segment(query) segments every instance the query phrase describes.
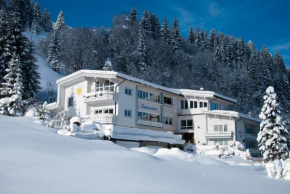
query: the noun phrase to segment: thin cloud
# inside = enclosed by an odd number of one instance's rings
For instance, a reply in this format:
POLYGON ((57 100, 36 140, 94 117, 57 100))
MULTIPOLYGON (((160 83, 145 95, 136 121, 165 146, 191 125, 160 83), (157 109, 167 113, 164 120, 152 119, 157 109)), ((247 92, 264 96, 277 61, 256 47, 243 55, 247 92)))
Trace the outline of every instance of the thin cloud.
POLYGON ((222 13, 222 9, 220 9, 218 4, 214 2, 213 2, 209 4, 208 11, 211 16, 214 17, 218 16, 222 13))
POLYGON ((275 51, 280 50, 286 50, 290 49, 290 41, 284 44, 278 44, 271 47, 271 50, 275 51))
POLYGON ((187 31, 190 26, 193 25, 193 24, 196 20, 193 14, 192 14, 188 11, 182 8, 178 7, 174 7, 172 8, 178 12, 178 16, 177 16, 179 24, 181 31, 187 31))

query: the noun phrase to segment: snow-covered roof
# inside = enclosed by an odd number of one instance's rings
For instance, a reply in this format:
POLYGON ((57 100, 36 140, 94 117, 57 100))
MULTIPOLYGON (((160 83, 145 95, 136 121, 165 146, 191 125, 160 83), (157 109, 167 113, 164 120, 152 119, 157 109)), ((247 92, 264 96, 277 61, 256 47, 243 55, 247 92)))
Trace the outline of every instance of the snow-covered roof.
POLYGON ((121 73, 113 71, 90 70, 89 70, 80 70, 76 72, 66 76, 56 81, 57 85, 62 85, 60 84, 66 83, 75 79, 78 78, 86 76, 86 77, 90 77, 111 78, 116 78, 118 77, 144 85, 154 88, 178 95, 192 96, 211 97, 215 98, 214 97, 222 99, 232 103, 237 103, 237 100, 217 93, 216 92, 199 90, 182 89, 178 89, 170 88, 159 85, 140 79, 121 73))
POLYGON ((131 81, 154 88, 158 89, 171 93, 175 94, 180 95, 180 91, 177 89, 170 88, 159 85, 145 81, 141 79, 136 78, 125 74, 113 71, 109 71, 91 70, 80 70, 76 72, 62 78, 56 81, 57 84, 60 85, 63 83, 67 83, 66 82, 76 78, 84 76, 91 77, 97 77, 112 78, 116 78, 118 77, 131 81))
POLYGON ((227 116, 239 118, 243 118, 257 122, 261 122, 261 119, 253 117, 252 116, 241 113, 234 111, 218 110, 213 110, 209 111, 203 111, 204 113, 209 114, 218 115, 227 116))
POLYGON ((237 100, 233 98, 228 97, 212 91, 197 90, 183 89, 179 89, 179 91, 180 91, 182 95, 187 96, 205 97, 210 97, 214 98, 214 97, 222 99, 228 101, 232 103, 237 103, 237 100))

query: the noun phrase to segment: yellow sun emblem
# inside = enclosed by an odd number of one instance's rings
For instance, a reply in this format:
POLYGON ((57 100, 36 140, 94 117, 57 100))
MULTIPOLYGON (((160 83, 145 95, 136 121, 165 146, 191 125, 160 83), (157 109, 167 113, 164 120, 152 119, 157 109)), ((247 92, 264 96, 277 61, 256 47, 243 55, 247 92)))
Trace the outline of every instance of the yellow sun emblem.
POLYGON ((77 89, 77 94, 81 94, 82 93, 82 89, 80 88, 77 89))

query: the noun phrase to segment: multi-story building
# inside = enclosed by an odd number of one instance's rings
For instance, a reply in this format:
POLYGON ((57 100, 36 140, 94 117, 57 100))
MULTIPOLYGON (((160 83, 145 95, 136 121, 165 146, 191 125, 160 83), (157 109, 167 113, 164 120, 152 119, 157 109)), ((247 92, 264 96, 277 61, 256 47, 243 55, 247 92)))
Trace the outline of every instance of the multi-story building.
MULTIPOLYGON (((101 123, 112 124, 116 126, 139 130, 150 130, 158 132, 170 132, 181 135, 184 140, 200 145, 215 145, 226 146, 236 141, 240 142, 253 153, 257 152, 257 147, 256 136, 259 130, 259 126, 260 120, 247 115, 229 110, 229 108, 234 106, 237 102, 235 99, 221 95, 215 92, 199 90, 177 89, 168 88, 145 81, 120 73, 112 71, 81 70, 57 80, 58 90, 57 104, 58 108, 67 110, 70 117, 77 115, 97 121, 101 123)), ((119 141, 133 141, 129 138, 122 137, 119 141)), ((157 143, 159 138, 155 138, 157 143)), ((151 139, 151 143, 155 141, 151 139)))

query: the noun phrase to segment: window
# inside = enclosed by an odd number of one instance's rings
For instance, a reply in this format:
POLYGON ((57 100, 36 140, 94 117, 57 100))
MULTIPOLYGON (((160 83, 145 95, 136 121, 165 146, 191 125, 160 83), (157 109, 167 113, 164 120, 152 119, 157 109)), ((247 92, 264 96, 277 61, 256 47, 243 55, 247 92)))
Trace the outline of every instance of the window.
POLYGON ((181 129, 193 129, 193 120, 192 119, 190 120, 181 120, 181 129))
POLYGON ((95 114, 102 114, 102 110, 95 110, 95 114))
POLYGON ((73 97, 69 97, 68 100, 68 107, 74 106, 73 105, 73 97))
POLYGON ((164 104, 167 104, 172 105, 172 98, 164 97, 164 104))
POLYGON ((207 102, 204 102, 203 106, 204 104, 204 108, 207 108, 207 102))
POLYGON ((203 108, 203 102, 199 102, 199 107, 202 108, 203 108))
POLYGON ((194 101, 194 108, 198 108, 197 105, 197 101, 194 101))
POLYGON ((223 124, 225 125, 214 125, 214 132, 227 132, 228 131, 228 127, 227 124, 223 124))
POLYGON ((148 113, 142 112, 138 112, 138 119, 141 120, 146 120, 154 122, 159 122, 160 120, 160 116, 158 115, 148 113))
POLYGON ((229 145, 228 144, 228 140, 215 140, 214 143, 214 145, 225 146, 229 145))
POLYGON ((189 104, 187 100, 181 100, 181 109, 188 109, 188 106, 189 104))
POLYGON ((210 105, 210 110, 220 110, 220 105, 217 103, 215 103, 211 102, 210 105))
POLYGON ((127 95, 131 95, 132 97, 132 89, 129 88, 125 88, 125 94, 127 95))
POLYGON ((132 111, 128 109, 125 109, 124 113, 125 117, 132 117, 132 111))
POLYGON ((101 82, 96 81, 96 91, 98 92, 99 91, 103 91, 103 84, 99 83, 101 82))
POLYGON ((104 109, 103 113, 104 111, 104 114, 113 114, 113 109, 104 109))
POLYGON ((167 125, 173 125, 173 118, 167 117, 163 117, 163 123, 167 125))
POLYGON ((193 101, 190 101, 190 109, 194 108, 193 107, 193 101))
POLYGON ((104 86, 105 90, 106 91, 110 91, 114 92, 114 83, 109 81, 110 80, 105 80, 104 86))
POLYGON ((143 99, 144 99, 155 102, 160 102, 160 95, 156 95, 152 93, 150 93, 140 90, 138 90, 138 98, 143 99))

